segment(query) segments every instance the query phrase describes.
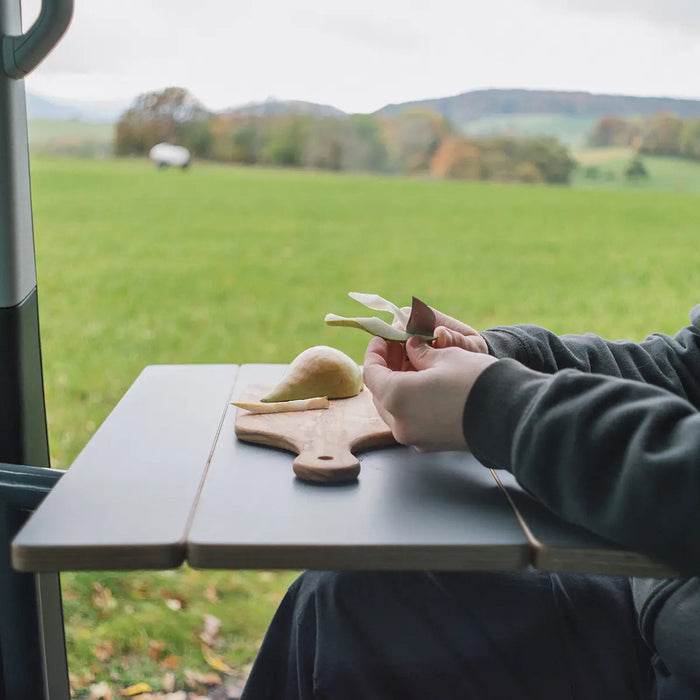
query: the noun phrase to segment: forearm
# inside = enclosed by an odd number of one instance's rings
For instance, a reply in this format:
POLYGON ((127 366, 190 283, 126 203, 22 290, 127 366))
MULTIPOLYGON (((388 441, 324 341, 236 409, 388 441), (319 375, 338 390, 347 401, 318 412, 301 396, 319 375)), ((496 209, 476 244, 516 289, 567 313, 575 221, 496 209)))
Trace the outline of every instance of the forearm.
POLYGON ((541 327, 526 325, 495 328, 482 332, 491 354, 497 357, 515 359, 531 369, 551 374, 562 369, 575 369, 583 372, 602 374, 653 384, 688 400, 695 406, 700 406, 700 309, 695 306, 691 314, 691 325, 682 329, 673 337, 658 334, 650 336, 640 344, 627 341, 609 341, 592 334, 559 336, 541 327))
POLYGON ((700 415, 690 403, 661 389, 638 382, 568 370, 551 375, 534 372, 509 359, 490 365, 475 383, 464 410, 464 435, 476 457, 488 466, 510 469, 524 488, 558 515, 625 547, 642 552, 689 573, 700 574, 700 473, 696 467, 700 448, 700 415))

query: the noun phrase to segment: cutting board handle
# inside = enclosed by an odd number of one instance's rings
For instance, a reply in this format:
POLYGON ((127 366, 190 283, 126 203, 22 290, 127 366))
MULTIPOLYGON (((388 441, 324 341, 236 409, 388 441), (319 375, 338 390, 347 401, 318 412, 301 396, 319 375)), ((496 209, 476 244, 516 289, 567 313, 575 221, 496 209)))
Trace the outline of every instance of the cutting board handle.
POLYGON ((333 447, 316 445, 311 447, 321 447, 321 449, 304 448, 295 459, 292 466, 295 474, 302 479, 320 482, 327 482, 350 481, 357 478, 360 472, 360 462, 349 450, 344 450, 338 447, 333 447))

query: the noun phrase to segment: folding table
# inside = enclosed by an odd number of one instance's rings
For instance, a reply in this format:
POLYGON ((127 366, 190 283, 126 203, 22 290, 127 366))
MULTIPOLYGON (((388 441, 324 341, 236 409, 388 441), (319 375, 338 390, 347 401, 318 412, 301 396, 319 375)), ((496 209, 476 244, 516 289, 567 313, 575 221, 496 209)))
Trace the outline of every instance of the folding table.
MULTIPOLYGON (((637 575, 672 575, 664 567, 639 554, 625 551, 557 518, 519 488, 506 472, 499 477, 465 452, 421 453, 399 444, 360 452, 360 478, 348 483, 318 483, 294 476, 291 451, 240 441, 235 432, 237 409, 230 403, 251 385, 275 384, 286 365, 250 364, 246 365, 155 365, 145 369, 15 538, 12 549, 13 566, 22 571, 164 569, 187 562, 193 567, 227 569, 301 569, 512 570, 533 566, 544 569, 637 575)), ((307 411, 306 420, 315 421, 320 411, 307 411)))

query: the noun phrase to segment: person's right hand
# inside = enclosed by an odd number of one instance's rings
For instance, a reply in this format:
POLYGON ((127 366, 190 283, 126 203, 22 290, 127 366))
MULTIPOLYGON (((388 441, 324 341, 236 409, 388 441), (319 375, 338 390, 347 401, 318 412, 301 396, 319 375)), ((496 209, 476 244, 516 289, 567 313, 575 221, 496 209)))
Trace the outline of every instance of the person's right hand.
POLYGON ((404 347, 398 343, 377 337, 371 338, 365 355, 363 377, 379 415, 389 427, 398 443, 413 446, 420 451, 457 450, 468 449, 463 430, 463 411, 470 392, 480 374, 491 364, 498 360, 494 357, 453 347, 436 349, 427 344, 421 337, 413 336, 405 344, 406 362, 408 367, 403 366, 404 347))

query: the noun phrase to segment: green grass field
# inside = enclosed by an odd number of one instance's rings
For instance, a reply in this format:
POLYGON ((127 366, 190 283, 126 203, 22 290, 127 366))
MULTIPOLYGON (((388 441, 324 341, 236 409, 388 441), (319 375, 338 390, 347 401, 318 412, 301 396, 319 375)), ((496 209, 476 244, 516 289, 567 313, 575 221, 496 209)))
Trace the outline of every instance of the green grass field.
POLYGON ((104 158, 112 155, 115 132, 114 124, 96 123, 88 123, 76 120, 59 120, 31 119, 28 124, 29 145, 32 153, 57 156, 88 157, 97 157, 104 158))
POLYGON ((700 162, 677 158, 654 156, 642 156, 642 160, 649 176, 632 181, 625 178, 625 169, 633 157, 632 149, 616 148, 575 149, 573 154, 580 167, 574 172, 571 183, 573 187, 605 189, 649 190, 692 193, 700 192, 700 162), (586 177, 586 169, 591 165, 598 171, 595 178, 586 177))
POLYGON ((477 118, 460 125, 460 130, 466 135, 478 137, 483 137, 506 133, 522 136, 552 136, 558 139, 570 147, 582 147, 599 117, 592 115, 572 115, 553 113, 517 113, 515 114, 492 114, 477 118))
MULTIPOLYGON (((671 332, 687 322, 688 309, 699 300, 700 276, 696 258, 700 194, 665 191, 524 186, 249 169, 197 164, 189 171, 157 171, 146 161, 61 160, 33 157, 32 176, 41 327, 52 461, 66 468, 146 364, 287 362, 309 345, 333 344, 360 362, 369 336, 359 331, 324 326, 325 312, 354 315, 364 309, 346 296, 348 291, 376 292, 399 303, 409 303, 412 294, 478 328, 521 322, 542 324, 560 333, 592 331, 610 337, 640 339, 649 331, 671 332)), ((103 679, 120 686, 146 679, 155 689, 169 671, 183 684, 186 670, 211 671, 197 638, 205 613, 221 619, 219 657, 239 674, 250 661, 275 606, 292 575, 263 572, 198 572, 185 569, 178 572, 123 574, 72 574, 64 577, 66 620, 71 666, 79 689, 103 679)))

